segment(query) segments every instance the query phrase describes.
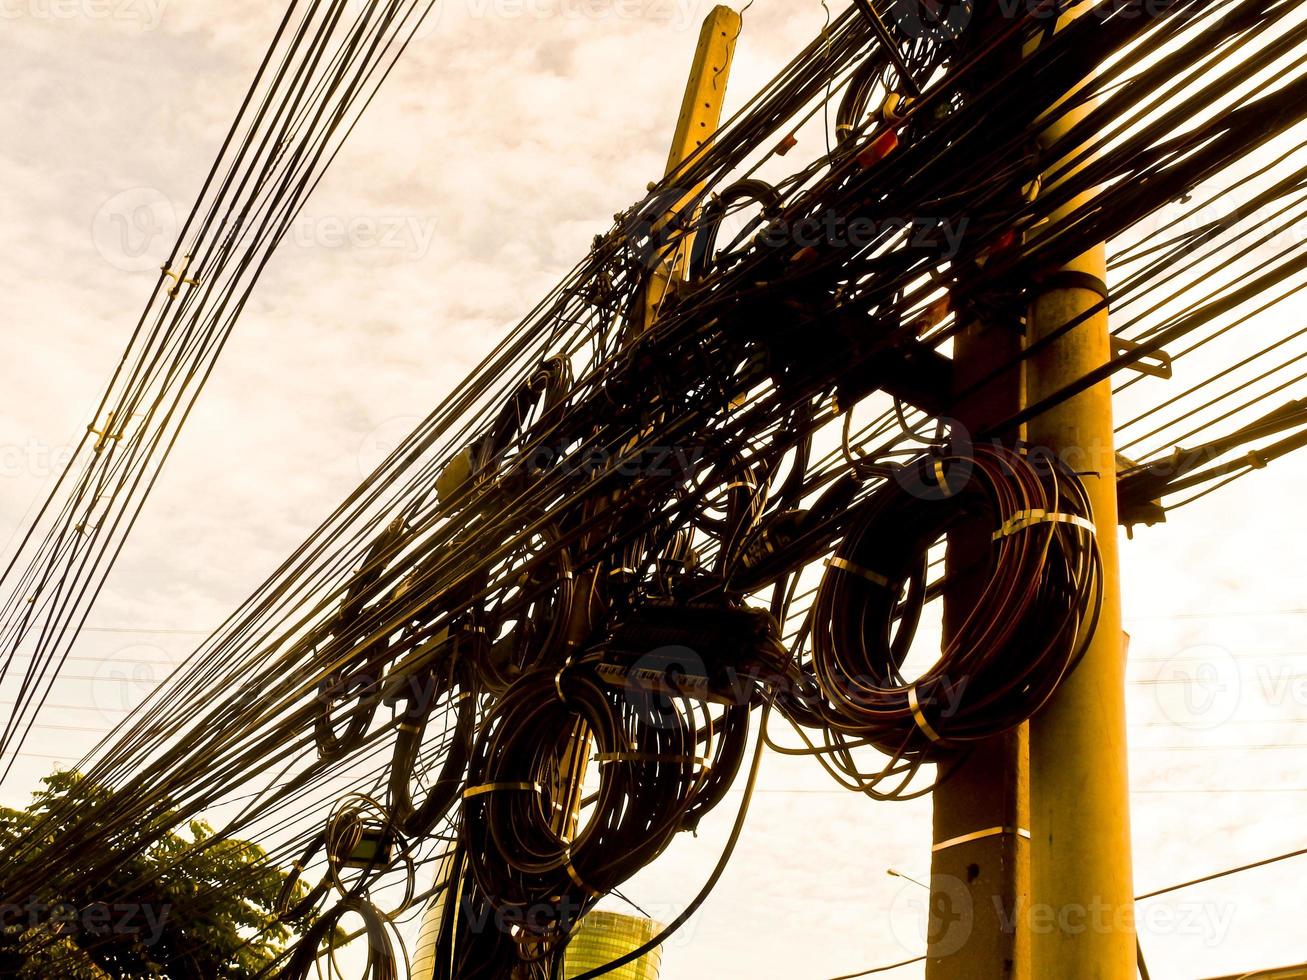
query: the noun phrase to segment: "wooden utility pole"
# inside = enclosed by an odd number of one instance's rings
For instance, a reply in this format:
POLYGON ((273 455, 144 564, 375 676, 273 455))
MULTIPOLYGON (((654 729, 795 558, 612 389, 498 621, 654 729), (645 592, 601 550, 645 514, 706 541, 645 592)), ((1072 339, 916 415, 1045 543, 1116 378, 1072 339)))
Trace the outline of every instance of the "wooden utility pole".
MULTIPOLYGON (((1121 622, 1116 463, 1110 380, 1105 380, 1030 421, 1030 441, 1055 451, 1082 477, 1092 503, 1103 567, 1103 605, 1095 634, 1081 663, 1030 726, 1032 865, 1031 935, 1034 976, 1064 979, 1131 980, 1136 974, 1125 699, 1125 647, 1121 622)), ((1106 245, 1098 245, 1048 276, 1034 299, 1029 316, 1032 343, 1072 323, 1078 324, 1031 358, 1027 368, 1027 395, 1032 405, 1108 362, 1112 357, 1106 305, 1106 245)), ((1065 158, 1077 148, 1063 144, 1072 127, 1095 108, 1089 100, 1052 122, 1040 140, 1051 159, 1065 158)), ((1051 216, 1050 229, 1093 195, 1089 192, 1051 216)))

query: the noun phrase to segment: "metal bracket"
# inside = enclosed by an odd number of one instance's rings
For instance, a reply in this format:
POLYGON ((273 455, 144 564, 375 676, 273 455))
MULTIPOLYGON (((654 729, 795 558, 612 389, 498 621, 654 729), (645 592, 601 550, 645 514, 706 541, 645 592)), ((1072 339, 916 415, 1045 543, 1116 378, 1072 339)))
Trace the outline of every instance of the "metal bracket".
MULTIPOLYGON (((1169 354, 1159 350, 1147 354, 1130 364, 1129 367, 1143 374, 1168 380, 1173 377, 1172 360, 1169 354)), ((1112 340, 1113 358, 1137 352, 1142 345, 1126 338, 1113 335, 1112 340)))
POLYGON ((175 298, 179 295, 180 290, 183 285, 198 286, 202 284, 198 278, 187 278, 186 273, 193 257, 188 254, 183 256, 180 266, 176 271, 171 270, 166 263, 161 268, 165 276, 174 280, 174 285, 166 292, 170 297, 175 298))

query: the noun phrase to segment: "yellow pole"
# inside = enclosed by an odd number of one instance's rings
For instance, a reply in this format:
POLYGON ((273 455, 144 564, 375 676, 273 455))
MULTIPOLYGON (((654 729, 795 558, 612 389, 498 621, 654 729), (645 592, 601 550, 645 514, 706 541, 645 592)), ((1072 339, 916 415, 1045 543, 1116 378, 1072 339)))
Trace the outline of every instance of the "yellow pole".
MULTIPOLYGON (((665 175, 670 175, 711 141, 719 125, 736 44, 742 25, 740 14, 728 7, 719 5, 711 10, 703 24, 668 157, 665 175)), ((691 236, 685 235, 677 244, 656 252, 653 271, 646 284, 643 329, 651 325, 657 317, 662 301, 673 282, 684 277, 684 265, 691 243, 691 236)), ((669 222, 678 218, 702 190, 701 185, 675 189, 678 198, 654 228, 655 237, 663 234, 669 222)))
MULTIPOLYGON (((741 26, 740 15, 726 6, 715 6, 705 20, 694 57, 665 173, 670 174, 708 142, 719 127, 732 59, 741 26)), ((565 787, 561 797, 566 801, 554 826, 565 837, 572 840, 578 828, 581 788, 588 762, 591 740, 584 724, 579 722, 569 741, 569 750, 558 777, 565 787)), ((688 236, 679 243, 657 251, 647 280, 640 320, 633 332, 645 329, 656 319, 661 302, 674 280, 682 278, 690 241, 688 236)), ((590 597, 598 593, 599 576, 605 572, 601 565, 580 578, 579 600, 568 629, 568 643, 573 649, 584 643, 591 629, 592 612, 590 597)), ((592 914, 581 924, 588 944, 602 944, 607 940, 620 941, 622 931, 613 927, 614 918, 592 914)), ((699 192, 700 188, 685 188, 655 228, 655 234, 679 216, 699 192)))
MULTIPOLYGON (((713 137, 720 123, 732 59, 742 22, 739 14, 727 7, 718 5, 708 14, 703 26, 687 84, 666 170, 669 175, 713 137)), ((578 828, 581 789, 588 763, 590 736, 583 723, 577 722, 558 776, 562 789, 561 796, 570 802, 560 810, 554 825, 557 833, 571 840, 578 828)), ((689 236, 679 243, 657 252, 646 289, 644 306, 639 329, 646 328, 656 317, 658 308, 671 283, 684 275, 684 259, 689 250, 689 236)), ((581 578, 577 607, 568 626, 568 640, 573 649, 586 641, 592 625, 591 597, 596 593, 601 568, 581 578)), ((659 229, 678 216, 701 188, 686 188, 659 223, 659 229)), ((430 944, 446 911, 443 903, 427 912, 434 922, 424 923, 423 935, 430 944)), ((599 915, 586 928, 588 942, 602 942, 610 919, 599 915)), ((414 976, 429 977, 432 969, 424 962, 422 972, 414 976)), ((649 969, 643 960, 640 969, 649 969)))
MULTIPOLYGON (((1093 506, 1103 564, 1104 600, 1097 631, 1082 662, 1030 727, 1032 853, 1032 903, 1030 911, 1034 976, 1063 979, 1134 980, 1136 970, 1125 708, 1125 656, 1121 618, 1118 555, 1116 473, 1110 381, 1104 381, 1029 422, 1030 441, 1058 452, 1084 478, 1093 506)), ((1107 310, 1095 313, 1031 359, 1027 369, 1028 397, 1032 405, 1111 359, 1107 310)), ((1106 281, 1106 246, 1099 244, 1064 266, 1035 297, 1030 312, 1030 340, 1038 341, 1102 304, 1102 295, 1088 284, 1106 281), (1079 273, 1079 283, 1069 282, 1060 273, 1079 273)), ((1050 124, 1041 141, 1056 159, 1077 148, 1060 144, 1073 125, 1094 108, 1090 101, 1050 124)), ((1082 197, 1052 216, 1050 228, 1085 201, 1082 197)))
MULTIPOLYGON (((1029 899, 1029 805, 1027 725, 973 746, 963 761, 944 761, 939 772, 957 767, 934 793, 931 892, 928 916, 926 980, 1027 980, 1031 979, 1029 934, 1023 919, 1029 899)), ((949 584, 943 600, 945 642, 965 618, 985 585, 985 559, 992 546, 989 528, 967 527, 949 536, 946 569, 949 584)), ((1022 337, 1007 324, 974 323, 964 327, 954 342, 955 388, 965 391, 1019 357, 1022 337)), ((1024 407, 1023 371, 1019 366, 1002 372, 954 407, 957 422, 971 432, 989 429, 1024 407)))

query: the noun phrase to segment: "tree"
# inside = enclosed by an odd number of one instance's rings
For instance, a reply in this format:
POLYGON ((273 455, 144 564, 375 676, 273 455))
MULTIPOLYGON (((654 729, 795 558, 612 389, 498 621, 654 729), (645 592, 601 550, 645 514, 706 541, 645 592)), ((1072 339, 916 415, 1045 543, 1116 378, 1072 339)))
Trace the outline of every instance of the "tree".
MULTIPOLYGON (((0 976, 31 980, 54 977, 82 980, 109 978, 165 978, 169 980, 252 979, 282 951, 292 932, 276 915, 277 898, 287 877, 255 843, 216 837, 208 824, 192 819, 183 830, 131 826, 118 829, 110 840, 125 859, 109 876, 93 883, 67 886, 56 884, 24 904, 0 903, 0 976)), ((75 867, 77 855, 50 853, 66 814, 83 819, 110 798, 110 791, 71 772, 47 776, 28 811, 0 808, 0 861, 7 862, 6 874, 21 870, 13 865, 75 867), (34 847, 32 830, 43 822, 43 843, 34 847)), ((295 899, 304 891, 297 885, 295 899)))

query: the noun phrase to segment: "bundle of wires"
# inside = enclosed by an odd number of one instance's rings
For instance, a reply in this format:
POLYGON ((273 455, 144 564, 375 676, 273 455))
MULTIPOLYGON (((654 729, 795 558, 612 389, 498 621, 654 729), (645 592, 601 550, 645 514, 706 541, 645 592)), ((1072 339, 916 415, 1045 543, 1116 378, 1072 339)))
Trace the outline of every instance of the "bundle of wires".
POLYGON ((13 706, 0 729, 0 757, 10 756, 0 779, 9 772, 245 306, 273 254, 432 6, 433 0, 388 0, 352 6, 347 0, 292 0, 159 276, 87 429, 0 576, 0 689, 12 688, 13 706))
POLYGON ((1075 666, 1093 632, 1101 600, 1100 563, 1090 505, 1080 480, 1055 456, 985 445, 963 458, 931 454, 909 465, 862 504, 851 530, 828 560, 811 612, 811 659, 806 668, 820 693, 819 702, 794 713, 797 718, 876 745, 896 761, 936 757, 1019 725, 1036 712, 1075 666), (926 574, 930 547, 949 532, 978 523, 991 531, 991 548, 982 568, 970 570, 985 587, 946 637, 939 660, 916 681, 901 673, 927 593, 926 574))
MULTIPOLYGON (((405 891, 409 870, 447 859, 456 836, 471 906, 512 908, 566 894, 585 905, 652 859, 728 786, 733 767, 684 761, 716 758, 703 733, 740 730, 761 698, 726 707, 719 718, 683 708, 664 730, 587 655, 619 640, 659 601, 676 611, 764 606, 781 626, 793 676, 812 696, 777 701, 852 790, 872 792, 855 752, 880 747, 908 778, 942 749, 1005 728, 1031 713, 1067 673, 1092 626, 1098 585, 1092 534, 1074 521, 1009 522, 1027 511, 1091 520, 1077 482, 1064 468, 1000 447, 922 456, 949 405, 949 342, 969 319, 1018 323, 1032 281, 1106 236, 1125 234, 1275 137, 1302 131, 1307 99, 1294 76, 1246 94, 1257 72, 1307 52, 1307 29, 1274 0, 1176 0, 1162 17, 1142 17, 1140 3, 1081 1, 1094 13, 1051 35, 1025 60, 1002 54, 1048 33, 1035 11, 1003 23, 993 41, 948 38, 889 51, 856 9, 839 18, 696 155, 618 220, 581 263, 158 691, 85 761, 89 776, 115 791, 92 818, 59 811, 17 846, 0 884, 9 899, 108 877, 120 864, 123 826, 165 827, 214 808, 224 815, 219 837, 240 833, 268 842, 269 862, 290 863, 316 841, 341 793, 360 788, 381 802, 394 835, 394 860, 364 875, 359 895, 405 891), (993 584, 938 666, 914 685, 900 675, 914 609, 935 591, 920 568, 922 551, 961 520, 992 533, 993 584), (671 293, 649 329, 634 330, 655 228, 668 236, 653 249, 687 243, 701 220, 714 224, 691 283, 671 293), (1062 98, 1096 64, 1100 74, 1082 89, 1112 150, 1086 166, 1077 149, 1037 147, 1062 98), (599 764, 599 789, 570 828, 557 778, 586 734, 604 755, 648 751, 674 760, 621 759, 599 764), (825 145, 824 110, 842 101, 855 74, 845 137, 793 171, 781 158, 814 128, 825 145), (691 186, 725 201, 682 222, 662 222, 670 190, 691 186), (966 229, 954 245, 921 240, 902 219, 920 215, 966 229), (846 227, 858 220, 872 230, 861 241, 800 241, 784 229, 846 227), (720 230, 742 208, 759 208, 768 234, 725 242, 720 230), (391 696, 406 678, 437 678, 425 728, 420 702, 391 696), (1193 73, 1239 44, 1243 66, 1194 81, 1193 73), (470 788, 521 785, 463 796, 455 827, 436 816, 459 780, 455 800, 470 788), (30 860, 57 826, 61 863, 37 869, 30 860), (1024 236, 1075 199, 1085 201, 1055 230, 1024 236), (908 73, 921 95, 889 108, 908 73)), ((1307 245, 1297 243, 1258 280, 1226 288, 1197 310, 1159 309, 1139 320, 1141 347, 1115 357, 1108 374, 1227 316, 1307 267, 1307 245)), ((556 906, 538 932, 511 946, 531 957, 565 942, 556 906)), ((1128 304, 1168 268, 1147 266, 1120 296, 1128 304)), ((503 937, 479 937, 443 960, 467 963, 503 937)), ((1007 443, 1039 404, 994 425, 1007 443)), ((1293 183, 1259 184, 1271 199, 1293 195, 1293 183)), ((1054 402, 1104 378, 1089 377, 1055 394, 1054 402)), ((739 734, 724 737, 730 759, 744 752, 739 734)), ((1237 232, 1216 228, 1210 241, 1236 241, 1237 232)), ((1096 145, 1084 129, 1065 146, 1096 145)), ((321 843, 313 871, 331 870, 321 843)))
POLYGON ((489 712, 479 731, 464 794, 461 838, 479 889, 494 909, 517 913, 511 921, 521 922, 520 944, 527 960, 554 954, 585 910, 661 854, 678 831, 692 826, 724 796, 743 758, 749 727, 748 704, 726 707, 716 719, 706 704, 687 698, 673 698, 662 711, 652 712, 622 689, 608 688, 583 664, 558 675, 544 672, 523 676, 489 712), (591 742, 598 786, 587 800, 576 799, 591 742))

